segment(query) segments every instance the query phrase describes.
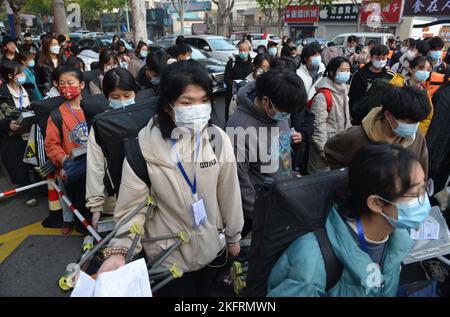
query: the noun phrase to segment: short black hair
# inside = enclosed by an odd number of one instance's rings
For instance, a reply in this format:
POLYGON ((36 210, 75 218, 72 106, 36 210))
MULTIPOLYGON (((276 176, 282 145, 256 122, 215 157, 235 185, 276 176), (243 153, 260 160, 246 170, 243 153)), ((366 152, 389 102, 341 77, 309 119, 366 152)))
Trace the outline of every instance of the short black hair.
POLYGON ((374 144, 366 145, 357 150, 350 160, 348 170, 348 187, 337 200, 339 212, 344 216, 353 219, 360 217, 362 214, 370 212, 367 202, 367 198, 373 195, 377 195, 389 201, 394 201, 406 193, 411 188, 411 174, 415 164, 420 164, 416 154, 397 144, 375 143, 374 144))
POLYGON ((196 61, 191 59, 186 61, 185 60, 170 64, 164 70, 161 76, 160 87, 160 94, 156 111, 155 123, 160 129, 163 137, 169 139, 175 126, 174 120, 172 118, 166 110, 169 104, 173 104, 176 100, 183 92, 188 85, 195 85, 200 87, 205 91, 208 98, 213 104, 213 86, 211 78, 206 70, 201 64, 196 61))
POLYGON ((349 59, 345 57, 341 56, 339 56, 330 60, 326 68, 324 75, 331 79, 334 79, 336 75, 337 70, 340 68, 343 63, 348 63, 351 68, 352 65, 349 59))
POLYGON ((63 65, 64 66, 69 66, 76 67, 84 71, 85 69, 85 64, 83 60, 78 57, 74 56, 70 56, 67 60, 63 65))
POLYGON ((417 56, 410 62, 409 67, 411 68, 415 68, 420 64, 424 62, 429 62, 431 66, 432 65, 432 61, 430 57, 428 56, 417 56))
POLYGON ((184 43, 181 43, 174 46, 169 49, 169 53, 170 53, 172 57, 176 58, 180 56, 188 53, 192 53, 192 50, 190 46, 184 43))
POLYGON ((279 45, 275 42, 271 41, 269 41, 267 46, 268 48, 272 47, 276 47, 279 45))
POLYGON ((302 51, 301 56, 302 63, 305 64, 307 63, 307 59, 312 56, 318 53, 321 53, 321 45, 318 43, 316 41, 305 46, 302 51))
POLYGON ((387 42, 389 43, 387 44, 392 44, 396 43, 396 42, 395 38, 389 38, 387 42))
POLYGON ((146 59, 146 68, 149 70, 153 71, 157 74, 158 78, 160 76, 167 65, 167 61, 168 61, 170 57, 165 51, 161 50, 155 50, 148 55, 146 59))
POLYGON ((258 67, 261 66, 264 61, 268 61, 270 65, 270 63, 272 60, 271 56, 269 54, 265 53, 258 53, 253 60, 253 65, 258 67))
POLYGON ((334 47, 336 45, 335 42, 331 41, 329 43, 328 41, 327 47, 334 47))
POLYGON ((60 44, 66 41, 66 39, 65 35, 61 34, 57 36, 58 43, 60 44))
POLYGON ((180 36, 177 36, 175 43, 176 45, 180 44, 185 43, 185 37, 182 35, 178 35, 180 36))
POLYGON ((370 50, 370 54, 372 57, 375 56, 385 56, 389 54, 389 48, 385 45, 377 45, 370 50))
POLYGON ((136 93, 138 92, 139 88, 133 76, 127 69, 123 68, 115 68, 108 71, 105 75, 103 79, 103 92, 107 99, 110 94, 114 89, 118 88, 125 91, 133 91, 136 93))
POLYGON ((436 36, 435 36, 428 41, 430 51, 431 50, 442 50, 445 45, 443 40, 440 37, 436 36))
POLYGON ((6 61, 0 64, 0 77, 4 79, 7 83, 11 81, 13 77, 22 72, 23 67, 22 64, 21 64, 16 61, 6 61), (8 78, 11 74, 12 78, 8 78))
POLYGON ((61 66, 58 76, 57 81, 59 81, 59 80, 62 75, 70 73, 72 75, 76 78, 81 82, 84 82, 84 79, 82 71, 79 68, 71 66, 61 66))
POLYGON ((21 50, 23 51, 20 51, 18 55, 18 59, 17 60, 21 62, 26 60, 27 59, 31 56, 36 56, 36 53, 31 52, 26 50, 21 50))
POLYGON ((406 42, 408 46, 409 47, 415 47, 416 40, 412 38, 408 38, 408 40, 407 38, 404 42, 406 46, 406 42))
POLYGON ((13 43, 15 43, 15 41, 12 37, 8 36, 4 36, 6 37, 3 37, 2 46, 3 48, 7 46, 8 44, 12 42, 13 43))
POLYGON ((23 36, 24 38, 29 37, 31 37, 31 34, 27 32, 23 34, 25 35, 23 36))
POLYGON ((347 43, 349 43, 358 42, 358 38, 354 35, 352 35, 347 38, 347 43))
POLYGON ((282 111, 291 113, 295 113, 299 111, 306 105, 307 97, 303 82, 297 74, 289 71, 272 70, 272 69, 267 72, 259 76, 256 81, 256 97, 261 99, 265 96, 269 98, 276 107, 282 111))
POLYGON ((368 46, 371 45, 376 45, 374 46, 378 45, 378 41, 376 40, 371 40, 368 42, 368 46))
POLYGON ((280 57, 282 58, 277 58, 272 60, 270 65, 270 69, 281 71, 289 71, 295 73, 296 73, 297 69, 297 66, 293 59, 285 56, 280 57))
POLYGON ((62 67, 63 66, 59 66, 57 67, 52 70, 51 77, 52 85, 54 81, 58 81, 62 67))
POLYGON ((427 41, 421 40, 417 40, 415 43, 415 47, 422 56, 428 55, 430 48, 430 47, 427 41))
POLYGON ((388 111, 398 120, 409 120, 413 122, 419 122, 427 118, 431 110, 430 102, 426 93, 419 88, 411 86, 397 87, 389 86, 383 91, 383 95, 381 99, 383 111, 388 111))
POLYGON ((109 48, 106 48, 102 50, 99 55, 99 68, 102 73, 103 71, 105 66, 112 58, 115 63, 119 64, 119 61, 117 53, 113 50, 109 48))

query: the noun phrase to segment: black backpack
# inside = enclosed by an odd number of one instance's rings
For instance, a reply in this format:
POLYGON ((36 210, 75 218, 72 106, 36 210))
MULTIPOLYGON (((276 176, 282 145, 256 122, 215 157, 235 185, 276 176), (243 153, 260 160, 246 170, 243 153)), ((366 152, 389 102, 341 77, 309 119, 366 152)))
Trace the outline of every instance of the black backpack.
POLYGON ((92 126, 94 130, 97 143, 101 148, 107 161, 109 171, 113 185, 117 192, 120 186, 122 171, 122 166, 125 155, 125 141, 129 139, 135 139, 141 129, 145 127, 154 115, 159 97, 154 97, 143 102, 137 103, 122 109, 117 109, 100 113, 93 119, 92 126))
POLYGON ((311 232, 315 233, 323 256, 326 272, 326 290, 331 289, 339 280, 343 269, 342 265, 335 255, 325 229, 325 224, 329 213, 340 190, 345 190, 347 179, 347 170, 342 169, 312 175, 276 180, 266 177, 265 184, 256 187, 257 195, 254 208, 255 212, 253 225, 251 251, 248 263, 247 285, 244 295, 258 297, 266 296, 268 279, 272 269, 278 259, 291 243, 301 236, 311 232))
POLYGON ((385 89, 392 86, 390 82, 390 78, 381 78, 383 79, 368 80, 366 79, 368 86, 366 93, 358 100, 354 101, 350 109, 351 121, 352 125, 361 125, 362 121, 372 109, 372 108, 376 107, 381 106, 381 102, 385 89))

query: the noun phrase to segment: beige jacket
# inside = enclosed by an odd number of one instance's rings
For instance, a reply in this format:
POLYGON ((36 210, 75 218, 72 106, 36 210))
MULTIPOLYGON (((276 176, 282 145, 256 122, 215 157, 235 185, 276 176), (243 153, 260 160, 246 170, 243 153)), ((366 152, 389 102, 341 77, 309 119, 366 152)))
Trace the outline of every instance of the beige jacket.
POLYGON ((107 193, 105 189, 104 178, 107 172, 107 163, 101 148, 97 143, 95 137, 94 129, 91 129, 89 135, 87 146, 87 159, 86 182, 86 207, 92 212, 101 212, 112 213, 115 205, 115 197, 107 197, 107 193))
MULTIPOLYGON (((151 120, 147 126, 139 132, 139 141, 145 160, 152 185, 151 194, 157 201, 158 205, 153 217, 144 223, 146 210, 142 211, 127 224, 119 230, 119 234, 127 230, 134 224, 143 224, 145 231, 144 238, 160 236, 185 231, 190 237, 189 243, 182 245, 164 261, 163 266, 167 267, 175 263, 185 272, 196 271, 204 267, 217 257, 222 248, 218 230, 225 229, 226 241, 230 244, 240 241, 243 224, 243 214, 236 162, 231 142, 225 132, 219 129, 222 146, 219 164, 209 142, 209 137, 206 129, 202 132, 200 149, 196 166, 195 164, 198 197, 203 199, 208 218, 206 222, 194 229, 193 216, 191 206, 194 201, 191 189, 182 175, 172 154, 172 143, 170 139, 164 139, 159 128, 151 120)), ((147 198, 149 190, 145 183, 137 177, 125 159, 123 169, 121 186, 114 216, 116 224, 147 198)), ((187 157, 193 157, 194 147, 192 137, 185 137, 178 140, 176 148, 183 165, 191 181, 193 180, 194 163, 187 163, 187 157)), ((152 260, 164 250, 168 249, 176 240, 171 239, 151 243, 147 242, 139 243, 134 253, 138 254, 143 247, 148 258, 152 260)), ((130 247, 134 235, 129 235, 123 238, 110 241, 110 247, 130 247)))
POLYGON ((331 90, 332 100, 332 106, 329 113, 327 109, 326 99, 324 94, 317 94, 312 103, 311 110, 315 115, 314 122, 314 129, 312 137, 312 141, 309 153, 308 168, 308 173, 315 173, 328 170, 329 168, 325 158, 324 148, 327 141, 340 132, 351 127, 349 108, 349 99, 348 94, 349 88, 347 84, 343 84, 338 86, 334 85, 332 80, 327 77, 323 77, 316 85, 316 89, 325 88, 331 90))

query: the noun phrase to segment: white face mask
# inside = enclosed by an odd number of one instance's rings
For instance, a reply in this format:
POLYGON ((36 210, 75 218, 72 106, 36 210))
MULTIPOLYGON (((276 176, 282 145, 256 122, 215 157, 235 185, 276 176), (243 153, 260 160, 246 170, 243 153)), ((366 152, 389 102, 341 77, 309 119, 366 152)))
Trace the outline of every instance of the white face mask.
POLYGON ((181 127, 187 128, 195 132, 199 132, 203 130, 208 123, 210 119, 211 109, 212 111, 211 103, 207 103, 199 104, 188 106, 171 106, 174 111, 175 117, 175 122, 176 126, 181 127))
POLYGON ((60 46, 51 46, 50 48, 50 52, 57 55, 58 53, 59 55, 60 50, 60 46))

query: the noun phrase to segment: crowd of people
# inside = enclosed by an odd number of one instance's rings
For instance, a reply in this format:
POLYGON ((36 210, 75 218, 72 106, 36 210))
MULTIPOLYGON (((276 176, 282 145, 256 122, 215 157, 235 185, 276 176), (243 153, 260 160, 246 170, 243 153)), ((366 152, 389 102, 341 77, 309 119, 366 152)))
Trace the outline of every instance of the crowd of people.
MULTIPOLYGON (((3 40, 0 66, 1 158, 12 183, 23 187, 37 181, 32 166, 22 162, 30 131, 23 131, 16 120, 19 114, 30 109, 32 102, 61 97, 61 105, 49 116, 44 136, 45 154, 55 167, 59 185, 83 216, 96 227, 103 214, 112 214, 116 222, 124 219, 150 194, 158 203, 156 213, 148 220, 143 210, 128 222, 144 225, 146 237, 184 231, 191 237, 189 244, 183 245, 163 261, 166 267, 176 262, 186 274, 158 291, 157 296, 208 296, 214 283, 228 263, 240 253, 240 240, 251 234, 256 213, 257 188, 269 177, 276 179, 312 175, 347 166, 349 178, 346 199, 338 200, 330 212, 326 227, 334 251, 344 267, 340 281, 330 290, 326 290, 326 273, 315 235, 302 235, 284 252, 272 270, 268 283, 268 296, 398 296, 401 262, 411 249, 413 242, 407 231, 420 225, 437 202, 429 199, 431 178, 435 181, 437 191, 441 190, 450 172, 450 141, 444 138, 450 127, 448 99, 440 97, 450 90, 449 55, 443 52, 445 44, 439 37, 421 40, 408 39, 400 43, 391 38, 385 46, 374 41, 362 48, 356 36, 350 36, 343 51, 330 42, 324 50, 318 42, 295 47, 292 40, 284 37, 281 43, 270 42, 253 59, 251 39, 244 39, 237 44, 239 53, 228 61, 225 71, 225 127, 216 128, 221 147, 219 152, 214 150, 210 134, 211 114, 215 110, 212 80, 203 66, 191 59, 192 50, 181 35, 168 50, 138 42, 130 53, 119 36, 114 37, 112 45, 101 50, 98 61, 87 71, 78 48, 65 36, 42 35, 39 47, 31 42, 27 33, 22 43, 7 37, 3 40), (155 115, 139 133, 138 142, 145 160, 150 186, 135 173, 128 158, 124 159, 120 188, 110 191, 110 167, 81 105, 89 97, 102 94, 108 101, 108 111, 113 112, 134 105, 143 89, 158 98, 155 115), (361 282, 367 275, 366 268, 369 263, 377 263, 385 278, 382 289, 361 282), (237 142, 229 131, 246 131, 250 129, 257 131, 242 142, 237 142), (71 153, 82 146, 87 148, 86 158, 79 160, 70 159, 71 153), (268 149, 270 162, 259 152, 259 148, 268 149), (267 168, 274 160, 276 168, 267 168)), ((108 244, 99 274, 124 266, 134 236, 123 231, 108 244)), ((138 243, 133 255, 145 255, 150 261, 171 245, 170 240, 138 243)), ((74 228, 86 234, 85 229, 63 201, 62 235, 69 235, 74 228)), ((35 192, 30 192, 26 205, 37 206, 35 192)), ((437 264, 430 261, 423 264, 425 268, 437 264)), ((432 277, 442 282, 442 275, 432 277)))

